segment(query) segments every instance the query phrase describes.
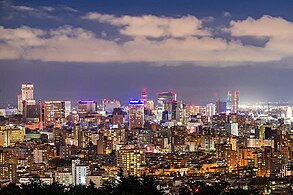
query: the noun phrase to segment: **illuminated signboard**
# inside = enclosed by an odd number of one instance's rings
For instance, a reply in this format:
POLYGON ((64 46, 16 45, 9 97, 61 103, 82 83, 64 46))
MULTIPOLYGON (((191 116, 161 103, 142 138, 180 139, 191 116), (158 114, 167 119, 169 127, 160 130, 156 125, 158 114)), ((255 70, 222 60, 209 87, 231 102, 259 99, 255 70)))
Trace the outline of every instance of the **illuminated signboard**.
POLYGON ((142 101, 138 99, 130 99, 129 102, 130 105, 143 105, 143 101, 142 101))
POLYGON ((90 104, 96 102, 92 100, 81 100, 77 102, 80 104, 90 104))

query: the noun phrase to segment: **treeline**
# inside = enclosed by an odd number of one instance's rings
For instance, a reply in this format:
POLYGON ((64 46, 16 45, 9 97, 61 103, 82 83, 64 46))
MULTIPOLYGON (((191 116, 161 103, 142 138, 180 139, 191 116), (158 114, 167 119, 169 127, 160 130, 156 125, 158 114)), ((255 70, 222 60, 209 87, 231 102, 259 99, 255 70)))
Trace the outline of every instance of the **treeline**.
MULTIPOLYGON (((44 184, 39 181, 33 181, 29 184, 18 186, 14 184, 10 184, 0 189, 0 195, 161 195, 165 193, 157 189, 156 182, 152 179, 154 178, 146 177, 141 178, 130 176, 126 177, 121 177, 117 180, 113 182, 104 182, 102 186, 98 189, 92 182, 87 186, 83 185, 71 186, 65 186, 58 183, 53 183, 49 185, 44 184)), ((208 185, 202 182, 195 182, 189 181, 179 186, 179 194, 182 195, 194 195, 192 194, 199 195, 203 194, 206 195, 214 195, 218 194, 225 195, 250 195, 259 194, 259 192, 254 189, 231 189, 227 182, 220 182, 216 184, 212 185, 208 185)))
POLYGON ((151 195, 159 195, 163 194, 157 188, 153 179, 148 177, 140 178, 130 176, 128 177, 122 177, 114 182, 104 182, 100 188, 97 188, 94 183, 90 182, 88 186, 83 185, 69 186, 65 186, 61 184, 57 183, 53 183, 49 185, 47 185, 39 181, 31 181, 29 184, 18 186, 14 184, 10 184, 0 189, 0 195, 111 195, 126 195, 130 194, 151 195))

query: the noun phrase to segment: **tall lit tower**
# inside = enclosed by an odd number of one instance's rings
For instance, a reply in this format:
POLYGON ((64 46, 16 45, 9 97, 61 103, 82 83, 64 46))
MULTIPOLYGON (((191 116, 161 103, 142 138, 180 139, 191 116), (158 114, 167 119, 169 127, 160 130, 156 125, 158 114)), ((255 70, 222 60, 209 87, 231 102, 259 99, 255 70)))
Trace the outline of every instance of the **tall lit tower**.
POLYGON ((23 112, 23 101, 25 101, 25 104, 28 105, 35 105, 34 94, 34 85, 31 83, 23 83, 21 87, 21 94, 18 95, 18 112, 22 114, 23 112))
POLYGON ((143 88, 142 92, 141 93, 141 99, 144 105, 145 111, 147 108, 147 92, 146 88, 143 88))
POLYGON ((143 128, 144 126, 144 105, 142 101, 140 100, 135 99, 131 99, 129 102, 129 129, 131 130, 137 128, 143 128))
POLYGON ((24 83, 26 84, 22 84, 21 93, 22 91, 22 96, 23 100, 33 100, 34 96, 34 85, 31 83, 24 83))
POLYGON ((230 90, 228 91, 227 100, 227 106, 226 104, 227 109, 227 113, 238 113, 239 99, 239 91, 237 90, 230 90))
POLYGON ((158 119, 159 121, 162 120, 164 110, 171 114, 172 112, 172 102, 177 101, 177 94, 173 92, 169 91, 171 92, 160 92, 158 95, 157 104, 158 102, 158 119))

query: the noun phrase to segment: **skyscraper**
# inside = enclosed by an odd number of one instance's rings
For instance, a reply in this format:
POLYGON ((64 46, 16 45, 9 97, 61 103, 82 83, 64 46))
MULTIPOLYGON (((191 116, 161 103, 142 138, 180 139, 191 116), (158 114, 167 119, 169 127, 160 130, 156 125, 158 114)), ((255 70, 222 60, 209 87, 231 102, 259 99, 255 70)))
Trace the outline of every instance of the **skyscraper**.
POLYGON ((78 102, 78 113, 80 114, 84 114, 95 113, 97 109, 97 102, 92 100, 81 100, 79 101, 78 102))
POLYGON ((163 113, 164 111, 168 111, 169 114, 172 115, 172 102, 177 100, 177 96, 176 93, 172 92, 162 92, 158 94, 158 100, 157 98, 158 106, 158 119, 159 121, 162 120, 163 113))
POLYGON ((144 127, 144 105, 142 101, 140 100, 135 99, 131 99, 129 102, 129 129, 142 128, 144 127))
POLYGON ((25 101, 26 105, 35 105, 34 94, 34 85, 31 83, 24 83, 26 84, 22 84, 21 89, 21 94, 18 95, 18 111, 21 115, 23 112, 23 101, 25 101))
POLYGON ((44 122, 46 127, 50 126, 60 124, 63 122, 70 112, 71 108, 71 102, 69 101, 45 101, 44 108, 44 122))
POLYGON ((22 96, 23 100, 33 100, 34 96, 34 85, 31 83, 24 83, 26 84, 22 84, 22 96))
POLYGON ((216 102, 216 113, 218 114, 222 113, 226 113, 226 102, 219 100, 216 102))
POLYGON ((145 107, 144 108, 144 109, 148 109, 147 106, 147 92, 146 88, 143 88, 142 92, 141 93, 141 99, 145 107))
POLYGON ((206 108, 206 112, 207 116, 211 117, 216 114, 216 105, 212 103, 208 103, 210 104, 207 104, 206 108))
POLYGON ((104 112, 105 110, 106 114, 112 114, 115 108, 120 108, 121 106, 121 105, 120 101, 113 99, 115 100, 104 99, 103 102, 104 112))
POLYGON ((239 99, 239 91, 237 90, 230 90, 228 91, 227 100, 227 111, 228 115, 230 113, 238 113, 239 99))
POLYGON ((145 163, 145 150, 136 148, 133 146, 129 145, 122 149, 117 152, 117 166, 123 170, 124 174, 124 175, 141 176, 141 169, 142 167, 145 163))

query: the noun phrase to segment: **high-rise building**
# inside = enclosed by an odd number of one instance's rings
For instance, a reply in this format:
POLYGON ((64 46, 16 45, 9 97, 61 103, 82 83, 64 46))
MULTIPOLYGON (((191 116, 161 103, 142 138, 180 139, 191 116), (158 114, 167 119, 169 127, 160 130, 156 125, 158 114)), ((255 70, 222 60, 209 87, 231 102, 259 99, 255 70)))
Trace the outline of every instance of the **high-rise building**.
POLYGON ((22 95, 23 100, 33 100, 34 98, 34 85, 31 83, 24 83, 26 84, 22 84, 22 89, 21 87, 22 95))
POLYGON ((158 108, 157 106, 158 112, 158 120, 161 121, 163 116, 163 112, 166 111, 168 111, 169 114, 172 115, 172 102, 177 100, 177 96, 176 93, 172 92, 162 92, 158 94, 158 100, 157 98, 158 108))
POLYGON ((148 109, 147 104, 147 92, 146 88, 143 88, 142 92, 141 93, 141 99, 145 107, 144 108, 145 110, 148 109))
POLYGON ((126 148, 121 149, 116 153, 117 157, 117 167, 122 169, 125 175, 141 176, 142 172, 141 172, 142 167, 145 163, 145 150, 136 148, 133 146, 126 146, 126 148))
POLYGON ((119 127, 123 126, 124 122, 124 113, 121 108, 114 108, 113 113, 113 125, 117 125, 115 126, 119 127))
POLYGON ((18 142, 22 142, 24 140, 25 132, 25 128, 20 126, 0 126, 0 147, 6 147, 11 146, 18 142))
POLYGON ((34 85, 31 83, 24 83, 26 84, 22 84, 21 89, 21 94, 18 95, 18 111, 21 115, 23 112, 23 103, 25 100, 25 104, 28 105, 35 105, 34 94, 34 85))
POLYGON ((144 105, 142 101, 140 100, 135 99, 131 99, 129 102, 129 129, 142 128, 144 127, 144 105))
POLYGON ((86 179, 89 174, 89 166, 81 164, 81 163, 80 159, 75 159, 77 160, 72 160, 72 174, 75 186, 76 185, 85 185, 86 183, 86 179))
POLYGON ((218 100, 216 103, 216 112, 217 114, 226 113, 226 102, 218 100))
POLYGON ((59 124, 59 125, 63 122, 64 122, 66 118, 69 114, 71 109, 71 102, 69 101, 45 101, 44 108, 44 122, 46 127, 51 126, 55 126, 59 124))
POLYGON ((85 185, 86 183, 86 179, 89 174, 89 166, 85 165, 76 165, 75 170, 76 172, 75 177, 76 185, 85 185))
POLYGON ((172 120, 176 120, 177 122, 181 122, 183 123, 185 115, 185 111, 183 102, 181 101, 172 101, 172 120))
POLYGON ((227 113, 238 113, 239 99, 239 91, 237 90, 230 90, 228 91, 227 100, 227 113))
POLYGON ((120 101, 113 99, 115 100, 104 99, 103 102, 104 112, 105 110, 106 114, 112 114, 115 108, 120 108, 121 106, 121 105, 120 101))
POLYGON ((79 101, 78 102, 78 113, 80 114, 84 114, 95 113, 97 109, 97 102, 92 100, 81 100, 79 101))
POLYGON ((206 115, 209 117, 211 117, 216 114, 216 105, 212 103, 208 103, 210 104, 207 104, 206 109, 206 115))

